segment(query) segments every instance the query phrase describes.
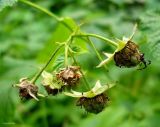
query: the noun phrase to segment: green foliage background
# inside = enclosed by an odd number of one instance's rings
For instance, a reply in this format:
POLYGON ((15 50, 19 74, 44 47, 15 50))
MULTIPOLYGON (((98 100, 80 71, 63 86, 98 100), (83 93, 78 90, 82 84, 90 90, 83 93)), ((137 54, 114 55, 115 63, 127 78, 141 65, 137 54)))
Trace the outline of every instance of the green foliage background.
MULTIPOLYGON (((34 0, 32 1, 46 8, 59 16, 69 16, 76 20, 77 23, 84 23, 81 30, 109 37, 110 39, 118 38, 122 38, 122 36, 128 36, 132 33, 132 29, 135 22, 137 21, 139 28, 133 40, 140 46, 140 49, 145 53, 146 59, 152 60, 152 64, 145 69, 146 70, 139 71, 134 68, 133 69, 119 68, 112 63, 108 66, 110 71, 108 73, 101 69, 95 69, 95 67, 99 62, 94 52, 89 46, 77 40, 77 42, 80 45, 81 49, 74 48, 79 52, 77 58, 86 74, 92 87, 97 79, 101 79, 102 83, 109 82, 113 82, 118 81, 117 86, 110 90, 107 94, 110 96, 111 102, 109 106, 101 113, 97 115, 88 114, 82 109, 75 106, 75 99, 61 95, 54 97, 49 97, 38 102, 33 100, 26 102, 22 102, 18 96, 18 89, 12 88, 12 84, 17 83, 20 77, 33 76, 44 63, 55 47, 55 41, 64 41, 69 34, 66 28, 50 17, 39 11, 22 3, 18 2, 13 6, 4 8, 0 13, 0 126, 10 127, 81 127, 158 127, 160 124, 160 72, 160 68, 159 64, 160 60, 160 4, 159 0, 77 0, 34 0)), ((102 43, 98 39, 93 39, 96 46, 99 51, 112 51, 113 49, 109 46, 102 43)), ((63 56, 61 53, 56 58, 58 62, 53 62, 48 69, 57 67, 63 61, 63 56)), ((39 84, 41 92, 45 91, 39 84)))

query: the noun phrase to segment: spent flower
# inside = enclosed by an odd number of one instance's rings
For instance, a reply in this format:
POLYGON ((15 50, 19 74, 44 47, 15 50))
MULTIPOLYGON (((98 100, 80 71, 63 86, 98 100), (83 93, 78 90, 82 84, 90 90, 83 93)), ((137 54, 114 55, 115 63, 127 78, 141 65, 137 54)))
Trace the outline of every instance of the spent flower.
POLYGON ((38 97, 37 99, 38 93, 38 87, 26 78, 21 78, 19 82, 19 84, 13 85, 19 88, 19 95, 21 99, 26 99, 26 100, 34 98, 32 99, 34 99, 38 101, 38 97))
POLYGON ((70 88, 71 87, 75 86, 79 81, 81 77, 80 68, 79 66, 69 66, 61 70, 60 71, 60 72, 56 74, 57 79, 63 82, 65 86, 70 88))
POLYGON ((111 53, 104 53, 105 56, 107 56, 107 59, 106 59, 100 63, 97 67, 100 67, 106 64, 112 60, 114 59, 116 66, 121 67, 126 67, 131 68, 129 67, 134 67, 142 63, 144 64, 144 67, 139 69, 140 70, 146 68, 149 63, 150 65, 150 61, 146 61, 144 58, 144 54, 140 52, 138 45, 136 44, 132 41, 130 40, 132 39, 136 29, 136 25, 133 32, 133 33, 130 37, 130 38, 123 37, 123 39, 121 40, 117 39, 118 43, 116 44, 118 44, 117 48, 114 53, 110 54, 111 53))
POLYGON ((115 84, 104 85, 102 86, 99 80, 98 80, 95 85, 90 91, 84 92, 77 92, 72 90, 71 93, 65 92, 64 93, 65 95, 78 98, 77 104, 75 105, 79 106, 84 107, 84 109, 88 112, 97 114, 98 113, 102 111, 108 103, 109 99, 107 95, 106 96, 105 91, 114 86, 115 84))

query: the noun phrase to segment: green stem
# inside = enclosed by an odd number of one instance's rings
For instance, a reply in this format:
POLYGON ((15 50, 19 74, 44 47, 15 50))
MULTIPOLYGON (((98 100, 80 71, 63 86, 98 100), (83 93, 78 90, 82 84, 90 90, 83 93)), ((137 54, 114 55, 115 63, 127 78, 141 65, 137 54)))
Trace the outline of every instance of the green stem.
MULTIPOLYGON (((80 72, 82 75, 82 77, 85 83, 86 87, 86 88, 90 90, 90 86, 83 72, 80 70, 80 72)), ((73 52, 69 52, 74 62, 77 66, 79 66, 78 63, 72 53, 73 52)))
POLYGON ((115 42, 109 39, 99 35, 93 34, 78 34, 80 35, 76 35, 74 36, 81 37, 90 37, 88 36, 93 37, 94 37, 102 40, 108 44, 108 43, 116 47, 118 47, 118 44, 115 42))
POLYGON ((68 46, 66 42, 65 47, 65 57, 64 62, 66 68, 68 65, 68 46))
POLYGON ((65 61, 64 59, 65 67, 69 66, 68 65, 68 53, 69 47, 73 40, 73 38, 76 33, 77 29, 68 37, 68 38, 66 42, 65 43, 65 61))
POLYGON ((40 76, 41 74, 46 68, 52 60, 55 55, 60 49, 62 46, 64 46, 64 45, 60 45, 53 53, 50 58, 47 62, 45 66, 41 69, 31 81, 31 83, 33 83, 34 84, 40 76))
MULTIPOLYGON (((87 37, 88 41, 92 47, 95 52, 97 56, 100 61, 104 61, 103 60, 101 56, 93 43, 88 36, 88 39, 87 37)), ((105 64, 104 66, 105 69, 108 73, 108 70, 105 64)))
POLYGON ((57 16, 51 12, 44 8, 38 5, 27 0, 19 0, 19 1, 31 6, 39 10, 40 10, 48 15, 52 17, 58 21, 60 21, 60 17, 57 16))
POLYGON ((19 1, 24 3, 37 9, 45 13, 53 18, 57 21, 61 23, 71 31, 73 31, 71 27, 65 22, 64 22, 63 18, 59 17, 53 13, 42 7, 36 4, 31 2, 32 1, 24 0, 19 0, 19 1))
MULTIPOLYGON (((71 31, 73 31, 71 27, 65 22, 64 22, 63 18, 59 17, 53 13, 42 7, 30 1, 26 0, 19 0, 19 1, 24 3, 37 9, 45 13, 55 19, 59 22, 63 24, 65 26, 71 31)), ((105 38, 101 36, 94 34, 86 34, 84 35, 79 35, 82 36, 90 36, 98 38, 105 41, 106 42, 108 42, 114 46, 118 47, 116 46, 119 46, 113 41, 107 38, 105 38)))
MULTIPOLYGON (((42 7, 36 4, 31 2, 32 1, 24 0, 19 0, 19 1, 31 6, 45 13, 55 19, 59 22, 61 23, 71 31, 73 32, 72 28, 65 22, 64 22, 63 18, 59 17, 53 13, 42 7)), ((86 34, 82 35, 75 35, 78 36, 89 36, 93 37, 98 38, 106 42, 111 44, 116 47, 118 46, 118 44, 111 40, 107 38, 103 37, 99 35, 93 34, 86 34)))

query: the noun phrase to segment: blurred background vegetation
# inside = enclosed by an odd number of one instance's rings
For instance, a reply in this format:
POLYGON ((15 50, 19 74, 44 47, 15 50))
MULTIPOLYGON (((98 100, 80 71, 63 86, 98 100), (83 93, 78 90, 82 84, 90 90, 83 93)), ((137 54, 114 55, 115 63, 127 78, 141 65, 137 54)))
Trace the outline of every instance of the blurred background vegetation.
MULTIPOLYGON (((66 33, 66 29, 53 19, 42 12, 20 2, 17 2, 14 6, 5 8, 0 13, 0 127, 73 127, 154 127, 158 127, 160 123, 160 68, 159 64, 160 60, 160 0, 33 0, 31 1, 46 8, 59 16, 68 16, 73 18, 78 23, 84 23, 81 30, 109 37, 110 39, 119 38, 121 39, 124 36, 129 36, 132 32, 133 27, 136 22, 138 23, 138 30, 133 40, 140 46, 141 51, 145 53, 146 59, 152 60, 152 64, 148 66, 145 70, 139 71, 134 68, 130 69, 124 68, 123 69, 116 67, 113 62, 109 66, 109 73, 102 69, 96 69, 95 67, 99 62, 94 52, 86 45, 82 44, 84 54, 80 53, 77 58, 86 74, 92 87, 96 80, 100 79, 103 83, 108 82, 108 83, 118 81, 117 86, 107 92, 111 102, 105 110, 97 115, 88 114, 82 109, 75 106, 75 99, 61 95, 55 97, 49 96, 48 98, 42 99, 38 102, 34 100, 23 102, 19 98, 17 88, 12 88, 12 84, 17 83, 20 78, 28 76, 29 77, 33 76, 44 63, 55 47, 54 46, 55 41, 61 41, 65 39, 66 33)), ((99 51, 113 51, 112 47, 102 43, 98 39, 93 39, 96 46, 99 51)), ((48 69, 54 69, 63 59, 63 55, 56 58, 59 63, 54 62, 48 69)), ((40 86, 40 80, 39 85, 41 92, 44 92, 44 88, 40 86)))

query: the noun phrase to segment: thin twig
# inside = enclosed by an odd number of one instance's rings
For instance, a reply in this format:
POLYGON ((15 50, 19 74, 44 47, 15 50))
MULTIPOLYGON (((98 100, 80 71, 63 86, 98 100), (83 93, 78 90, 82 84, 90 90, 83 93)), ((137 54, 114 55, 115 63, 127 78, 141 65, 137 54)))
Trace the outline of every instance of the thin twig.
MULTIPOLYGON (((90 89, 90 86, 83 72, 80 70, 80 72, 82 75, 82 77, 86 85, 86 88, 89 89, 90 89)), ((74 62, 78 67, 79 65, 72 53, 72 52, 69 51, 70 54, 74 62)))
POLYGON ((50 58, 45 65, 36 75, 31 81, 33 84, 35 83, 38 78, 39 78, 41 74, 46 68, 52 60, 55 55, 60 49, 61 48, 63 48, 61 47, 65 45, 60 45, 53 53, 50 58))
POLYGON ((109 39, 99 35, 93 34, 80 34, 78 35, 78 34, 74 36, 81 37, 90 37, 88 36, 93 37, 94 37, 102 40, 108 44, 110 44, 116 47, 118 47, 118 44, 115 42, 109 39))

